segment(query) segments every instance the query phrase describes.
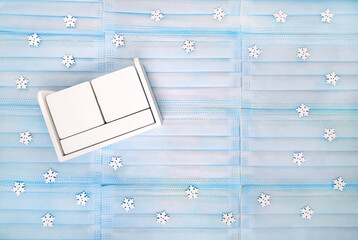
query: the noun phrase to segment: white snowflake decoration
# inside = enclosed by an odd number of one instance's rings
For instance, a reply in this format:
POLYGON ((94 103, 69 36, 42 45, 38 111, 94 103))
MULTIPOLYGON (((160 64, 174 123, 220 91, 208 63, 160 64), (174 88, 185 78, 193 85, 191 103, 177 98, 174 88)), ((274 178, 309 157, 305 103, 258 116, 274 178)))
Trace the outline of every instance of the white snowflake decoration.
POLYGON ((297 51, 297 57, 305 61, 310 55, 310 54, 307 48, 298 48, 297 51))
POLYGON ((77 18, 74 17, 70 14, 68 14, 68 16, 64 18, 63 19, 65 24, 67 28, 75 28, 76 26, 76 24, 77 18))
POLYGON ((15 81, 17 89, 26 89, 28 84, 29 80, 22 76, 21 76, 17 79, 15 80, 17 81, 15 81))
POLYGON ((235 222, 235 219, 232 213, 233 212, 228 212, 230 213, 223 213, 222 218, 222 223, 230 227, 232 224, 233 223, 235 222))
POLYGON ((331 142, 337 137, 335 133, 335 129, 331 128, 333 129, 325 129, 324 132, 325 132, 324 137, 326 139, 330 142, 331 142))
POLYGON ((18 197, 21 193, 25 192, 25 187, 24 182, 15 182, 13 187, 11 191, 14 192, 18 197))
POLYGON ((28 38, 28 45, 38 47, 41 40, 42 40, 37 34, 37 33, 32 34, 34 35, 29 35, 28 38))
POLYGON ((109 165, 115 170, 116 170, 123 166, 121 157, 112 157, 110 162, 109 165))
POLYGON ((248 48, 249 53, 249 57, 253 57, 253 58, 257 59, 259 55, 260 55, 262 51, 255 45, 253 46, 248 48))
POLYGON ((62 59, 61 63, 68 68, 75 64, 75 61, 73 56, 71 55, 64 55, 63 57, 63 61, 62 59))
POLYGON ((223 9, 222 7, 218 7, 220 8, 213 9, 213 19, 215 20, 222 21, 222 20, 226 14, 223 9))
POLYGON ((151 11, 151 20, 154 21, 158 22, 162 20, 161 19, 165 18, 164 17, 163 12, 162 14, 161 10, 157 9, 159 10, 155 10, 151 11))
POLYGON ((328 84, 332 84, 334 87, 339 79, 340 79, 339 76, 337 76, 335 72, 333 72, 325 75, 326 77, 326 83, 328 84))
POLYGON ((125 45, 124 36, 121 36, 117 34, 115 34, 112 39, 111 41, 116 47, 117 48, 121 46, 124 46, 125 45))
POLYGON ((124 199, 121 205, 122 208, 125 209, 126 212, 130 211, 131 209, 135 208, 134 201, 134 199, 132 198, 124 198, 124 199))
POLYGON ((169 219, 169 215, 165 212, 167 211, 163 211, 156 214, 157 219, 156 222, 164 225, 169 219))
POLYGON ((299 166, 300 166, 307 160, 305 160, 303 152, 298 152, 300 153, 293 153, 292 162, 298 165, 299 166))
POLYGON ((276 13, 274 15, 275 18, 277 23, 284 23, 286 22, 287 14, 285 13, 281 10, 276 13))
POLYGON ((262 193, 261 193, 257 200, 260 204, 263 207, 267 206, 271 204, 270 199, 270 195, 269 195, 262 193))
POLYGON ((188 198, 191 199, 197 199, 198 197, 198 190, 200 189, 193 187, 195 186, 190 186, 186 189, 185 193, 186 193, 188 198))
POLYGON ((87 206, 85 205, 88 203, 89 199, 88 194, 87 196, 86 192, 82 192, 76 195, 77 202, 77 205, 87 206))
POLYGON ((190 40, 185 40, 185 41, 182 46, 182 47, 185 51, 187 53, 191 53, 189 52, 195 51, 195 42, 190 40))
POLYGON ((297 113, 298 111, 299 117, 308 116, 309 114, 310 107, 307 106, 303 104, 302 104, 296 109, 297 113))
POLYGON ((314 212, 308 205, 307 206, 301 209, 301 217, 304 219, 311 219, 314 212))
POLYGON ((56 180, 58 173, 54 171, 51 168, 44 174, 43 175, 45 179, 46 183, 55 182, 56 182, 56 180))
POLYGON ((44 215, 41 219, 43 223, 43 226, 46 227, 51 227, 53 226, 53 222, 55 218, 49 213, 46 213, 46 215, 44 215))
POLYGON ((321 13, 321 22, 325 22, 330 23, 332 18, 333 18, 334 14, 328 9, 327 10, 321 13))
POLYGON ((334 185, 333 189, 340 190, 338 191, 343 191, 345 186, 346 186, 347 183, 344 181, 342 177, 340 177, 333 180, 334 185))
POLYGON ((24 144, 26 145, 30 144, 28 143, 31 142, 33 138, 32 137, 29 131, 25 131, 27 132, 21 132, 20 135, 19 142, 24 144))

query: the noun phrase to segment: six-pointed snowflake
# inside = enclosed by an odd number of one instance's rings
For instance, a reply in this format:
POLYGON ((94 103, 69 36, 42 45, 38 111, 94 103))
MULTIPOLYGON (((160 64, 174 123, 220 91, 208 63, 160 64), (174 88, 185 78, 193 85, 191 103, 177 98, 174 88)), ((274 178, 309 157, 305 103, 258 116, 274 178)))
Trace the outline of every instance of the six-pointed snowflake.
POLYGON ((82 192, 76 195, 77 202, 77 205, 87 206, 86 205, 89 199, 88 194, 87 196, 86 192, 82 192))
POLYGON ((25 131, 27 132, 21 132, 20 135, 19 142, 24 144, 26 145, 30 144, 28 143, 31 142, 33 138, 32 137, 29 131, 25 131))
POLYGON ((163 20, 164 16, 162 12, 160 11, 162 10, 157 9, 159 10, 155 10, 151 11, 151 20, 154 21, 159 22, 162 18, 163 20))
POLYGON ((334 87, 339 79, 340 79, 339 76, 337 76, 335 72, 331 72, 333 73, 330 73, 324 76, 326 76, 326 83, 328 84, 332 84, 334 87))
POLYGON ((135 208, 134 201, 134 199, 132 198, 124 198, 123 203, 122 201, 121 207, 125 209, 126 212, 130 211, 131 209, 135 208))
POLYGON ((190 199, 194 199, 198 198, 198 190, 200 189, 193 187, 195 186, 190 186, 186 189, 185 193, 186 193, 188 198, 190 199))
POLYGON ((342 177, 340 177, 333 180, 334 185, 334 189, 341 191, 343 191, 345 186, 346 186, 347 183, 344 181, 342 177))
POLYGON ((310 54, 307 48, 298 48, 297 51, 297 57, 305 61, 310 55, 310 54))
POLYGON ((248 48, 249 53, 249 57, 255 57, 253 58, 257 59, 259 55, 260 55, 262 51, 255 45, 253 46, 248 48))
POLYGON ((43 175, 45 179, 46 183, 55 182, 56 182, 56 180, 58 173, 54 171, 51 168, 44 174, 43 175))
POLYGON ((110 162, 109 165, 115 170, 116 170, 123 166, 121 157, 112 157, 110 162))
POLYGON ((53 226, 53 222, 55 218, 49 213, 46 213, 46 215, 44 215, 41 219, 44 227, 51 227, 53 226))
POLYGON ((72 55, 64 55, 63 58, 64 59, 60 62, 68 68, 72 66, 74 63, 75 65, 75 61, 72 55))
POLYGON ((324 132, 325 132, 324 137, 326 139, 330 142, 331 142, 337 137, 335 133, 335 129, 331 128, 333 129, 325 129, 324 132))
POLYGON ((299 117, 308 116, 309 114, 310 107, 307 106, 303 104, 302 104, 296 109, 297 113, 298 111, 299 117))
POLYGON ((311 219, 314 212, 308 205, 307 206, 301 209, 301 217, 304 219, 311 219))
POLYGON ((25 192, 25 187, 24 182, 15 182, 13 187, 11 191, 14 192, 18 197, 21 193, 25 192))
POLYGON ((333 18, 334 14, 328 9, 327 10, 321 13, 321 22, 326 22, 330 23, 332 18, 333 18))
POLYGON ((117 48, 121 46, 124 46, 125 45, 124 36, 121 36, 117 34, 115 34, 112 39, 111 41, 116 47, 117 48))
POLYGON ((63 19, 65 24, 67 28, 75 28, 76 26, 76 24, 77 18, 73 17, 71 14, 67 14, 69 15, 64 18, 63 19))
POLYGON ((165 212, 167 211, 163 211, 156 213, 156 215, 157 219, 156 222, 164 225, 169 219, 169 215, 165 212))
POLYGON ((298 152, 300 153, 293 153, 292 162, 298 165, 299 166, 300 166, 307 160, 305 160, 303 152, 298 152))
POLYGON ((29 35, 28 38, 28 45, 38 47, 40 42, 43 39, 39 39, 41 38, 37 35, 37 33, 32 34, 34 35, 29 35))
POLYGON ((215 20, 222 21, 222 20, 226 14, 223 9, 222 7, 218 7, 220 8, 213 9, 213 19, 215 20))
POLYGON ((233 212, 228 212, 230 213, 223 213, 222 218, 222 223, 225 224, 230 227, 231 226, 234 221, 235 223, 235 219, 232 213, 233 212))
POLYGON ((15 81, 17 89, 26 89, 28 84, 29 80, 22 76, 21 76, 17 79, 15 80, 17 81, 15 81))
POLYGON ((195 51, 195 42, 190 40, 185 40, 185 41, 182 46, 182 47, 185 51, 187 53, 191 53, 189 52, 195 51))
POLYGON ((275 18, 277 23, 284 23, 286 22, 287 14, 285 13, 281 10, 276 13, 274 15, 275 18))
POLYGON ((271 204, 270 199, 270 195, 264 194, 266 193, 261 193, 257 200, 260 204, 263 207, 267 206, 271 204))

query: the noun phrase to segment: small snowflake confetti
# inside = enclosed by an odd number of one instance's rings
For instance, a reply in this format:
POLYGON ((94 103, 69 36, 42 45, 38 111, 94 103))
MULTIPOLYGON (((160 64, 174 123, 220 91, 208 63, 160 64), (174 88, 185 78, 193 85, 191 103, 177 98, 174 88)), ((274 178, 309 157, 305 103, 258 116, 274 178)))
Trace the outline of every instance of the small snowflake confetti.
POLYGON ((11 191, 14 192, 18 197, 21 193, 25 192, 25 187, 24 182, 15 182, 13 187, 11 191))
POLYGON ((115 34, 112 39, 111 42, 112 40, 112 42, 116 47, 117 48, 121 46, 124 46, 125 45, 124 36, 121 36, 117 34, 115 34))
POLYGON ((31 142, 33 138, 32 137, 29 131, 25 131, 27 132, 21 132, 20 135, 19 142, 24 144, 26 145, 30 144, 28 143, 31 142))
POLYGON ((198 197, 198 190, 200 189, 193 187, 195 186, 190 186, 186 189, 185 193, 186 193, 188 198, 191 199, 197 199, 198 197))
POLYGON ((305 61, 310 55, 310 54, 307 48, 298 48, 297 51, 297 57, 305 61))
POLYGON ((327 10, 321 13, 321 22, 326 22, 330 23, 332 18, 333 18, 334 14, 328 9, 327 10))
POLYGON ((222 7, 218 7, 220 8, 213 9, 213 19, 215 20, 222 21, 222 20, 226 14, 223 9, 222 7))
POLYGON ((156 214, 157 219, 156 222, 164 225, 169 219, 169 215, 165 212, 167 211, 163 211, 156 214))
POLYGON ((330 142, 331 142, 337 137, 335 133, 335 129, 331 128, 333 129, 325 129, 324 132, 325 132, 324 137, 326 139, 330 142))
POLYGON ((232 213, 233 212, 228 212, 230 213, 223 213, 222 218, 222 223, 225 224, 230 227, 231 226, 234 221, 235 223, 235 219, 232 213))
POLYGON ((255 45, 253 46, 248 48, 249 53, 249 57, 255 57, 253 58, 257 59, 259 55, 260 55, 262 51, 255 45))
POLYGON ((303 152, 298 152, 300 153, 293 153, 292 162, 298 165, 299 166, 300 166, 307 160, 305 160, 303 152))
POLYGON ((110 162, 109 165, 115 170, 116 170, 123 166, 121 157, 112 157, 110 162))
POLYGON ((72 55, 64 55, 63 58, 64 59, 60 62, 68 68, 72 66, 74 63, 75 65, 75 61, 72 55))
POLYGON ((344 181, 342 177, 340 177, 333 180, 334 185, 333 189, 340 190, 338 191, 343 191, 345 186, 346 186, 347 183, 344 181))
POLYGON ((28 84, 29 80, 22 76, 21 76, 17 79, 15 80, 17 81, 15 81, 17 89, 26 89, 28 84))
POLYGON ((182 47, 185 51, 187 53, 191 53, 189 52, 195 51, 195 43, 194 41, 186 40, 185 41, 182 46, 182 47))
POLYGON ((310 107, 307 106, 303 104, 302 104, 296 109, 297 113, 298 111, 299 117, 308 116, 309 114, 310 107))
POLYGON ((46 227, 51 227, 53 226, 53 222, 55 218, 49 213, 46 213, 46 215, 44 215, 41 219, 43 223, 43 226, 46 227))
POLYGON ((123 203, 122 201, 121 207, 125 209, 126 212, 130 211, 131 209, 135 208, 134 201, 134 199, 132 198, 124 198, 123 203))
POLYGON ((326 76, 326 83, 328 84, 332 84, 334 87, 339 79, 340 79, 339 76, 337 76, 335 72, 331 72, 333 73, 330 73, 324 76, 326 76))
POLYGON ((304 219, 311 219, 314 212, 308 205, 307 206, 301 209, 301 217, 304 219))
POLYGON ((70 14, 68 14, 68 16, 64 18, 63 19, 65 24, 67 28, 75 28, 76 26, 76 24, 77 18, 74 17, 70 14))
POLYGON ((161 11, 162 10, 157 9, 159 10, 155 10, 151 11, 151 20, 154 21, 158 22, 161 21, 162 18, 163 20, 164 16, 161 11))
POLYGON ((88 194, 87 196, 86 192, 82 192, 82 193, 76 195, 77 203, 77 205, 87 206, 86 205, 89 199, 88 194))
POLYGON ((270 195, 269 195, 262 193, 261 193, 257 200, 260 204, 263 207, 267 206, 271 204, 270 199, 270 195))
POLYGON ((28 45, 38 47, 40 42, 43 39, 39 39, 41 38, 37 35, 37 33, 32 34, 34 35, 29 35, 28 38, 28 45))
POLYGON ((54 171, 50 168, 43 176, 44 176, 46 183, 55 182, 56 182, 56 180, 58 173, 54 171))
POLYGON ((285 14, 281 9, 280 11, 274 14, 274 16, 276 20, 277 23, 284 23, 286 22, 287 14, 285 14))

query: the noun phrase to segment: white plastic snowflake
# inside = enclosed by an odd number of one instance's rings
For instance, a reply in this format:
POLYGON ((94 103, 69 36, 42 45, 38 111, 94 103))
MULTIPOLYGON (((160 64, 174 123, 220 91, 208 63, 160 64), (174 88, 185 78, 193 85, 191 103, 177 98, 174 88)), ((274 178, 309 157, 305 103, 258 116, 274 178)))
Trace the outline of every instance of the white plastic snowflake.
POLYGON ((55 182, 56 182, 56 180, 58 173, 54 171, 51 168, 44 174, 43 175, 45 179, 46 183, 55 182))
POLYGON ((87 196, 86 192, 82 192, 76 195, 77 202, 77 205, 87 206, 85 205, 88 203, 89 199, 88 194, 87 196))
POLYGON ((17 81, 15 81, 17 89, 26 89, 28 84, 29 80, 22 76, 21 76, 17 79, 15 80, 17 81))
POLYGON ((121 46, 124 46, 125 45, 124 36, 121 36, 117 34, 115 34, 112 39, 111 42, 112 40, 112 42, 116 47, 117 48, 121 46))
POLYGON ((68 16, 64 18, 63 19, 65 24, 67 28, 75 28, 76 26, 76 24, 77 18, 74 17, 70 14, 68 14, 68 16))
POLYGON ((112 157, 110 162, 109 165, 115 170, 116 170, 123 166, 121 157, 112 157))
POLYGON ((335 129, 331 128, 333 129, 325 129, 324 132, 325 132, 324 137, 326 139, 330 142, 331 142, 337 137, 335 133, 335 129))
POLYGON ((274 15, 275 18, 277 23, 284 23, 286 22, 287 14, 285 13, 281 10, 276 13, 274 15))
POLYGON ((195 51, 195 42, 190 40, 185 40, 185 41, 182 46, 182 47, 185 51, 187 53, 191 53, 189 52, 195 51))
POLYGON ((161 19, 165 18, 164 17, 163 12, 162 14, 161 10, 157 9, 159 10, 155 10, 151 11, 151 20, 154 21, 158 22, 162 20, 161 19))
POLYGON ((46 213, 46 215, 44 215, 41 219, 43 223, 43 226, 46 227, 51 227, 53 226, 53 222, 55 218, 49 213, 46 213))
POLYGON ((270 199, 270 195, 269 195, 262 193, 261 193, 257 200, 260 204, 263 207, 267 206, 271 204, 270 199))
POLYGON ((296 109, 297 113, 298 111, 299 117, 308 116, 309 114, 310 107, 307 106, 303 104, 302 104, 296 109))
POLYGON ((130 211, 131 209, 135 208, 134 201, 134 199, 132 198, 124 198, 123 203, 122 201, 121 207, 125 209, 126 212, 130 211))
POLYGON ((342 177, 340 177, 333 180, 334 185, 334 189, 341 191, 343 191, 345 186, 346 186, 347 183, 344 181, 342 177))
POLYGON ((18 197, 21 193, 25 192, 25 187, 24 182, 15 182, 13 187, 11 191, 14 192, 18 197))
POLYGON ((186 189, 185 193, 186 193, 188 198, 191 199, 197 199, 198 197, 198 190, 200 189, 193 187, 195 186, 190 186, 186 189))
POLYGON ((226 14, 223 9, 222 7, 218 7, 220 8, 213 9, 213 19, 215 20, 222 21, 222 20, 226 14))
POLYGON ((222 223, 225 224, 230 227, 231 226, 234 221, 235 223, 235 219, 232 213, 233 212, 228 212, 230 213, 223 213, 222 218, 222 223))
POLYGON ((75 61, 73 56, 71 55, 64 55, 63 58, 64 59, 60 62, 68 68, 72 66, 74 63, 75 65, 75 61))
POLYGON ((307 48, 298 48, 297 51, 297 57, 305 61, 310 55, 310 54, 307 48))
POLYGON ((28 45, 38 47, 40 42, 43 39, 39 39, 41 38, 37 35, 37 33, 32 34, 34 35, 29 35, 28 38, 28 45))
POLYGON ((24 144, 26 145, 30 144, 28 143, 31 142, 33 138, 32 137, 29 131, 25 131, 27 132, 21 132, 20 135, 19 142, 24 144))
POLYGON ((327 10, 321 13, 321 22, 326 22, 330 23, 332 18, 333 18, 334 14, 328 9, 327 10))
POLYGON ((311 219, 314 212, 308 205, 307 206, 301 209, 301 217, 304 219, 311 219))
POLYGON ((253 46, 248 48, 249 53, 249 57, 255 57, 253 58, 257 59, 259 55, 260 55, 262 51, 255 45, 253 46))
POLYGON ((163 212, 156 213, 157 220, 156 221, 156 222, 164 225, 169 219, 169 215, 165 212, 167 211, 161 211, 163 212))
POLYGON ((337 76, 335 72, 333 72, 325 75, 326 77, 326 83, 328 84, 332 84, 334 87, 339 79, 340 79, 339 76, 337 76))
POLYGON ((300 166, 307 160, 305 160, 303 152, 298 152, 300 153, 293 153, 292 162, 298 165, 299 166, 300 166))

